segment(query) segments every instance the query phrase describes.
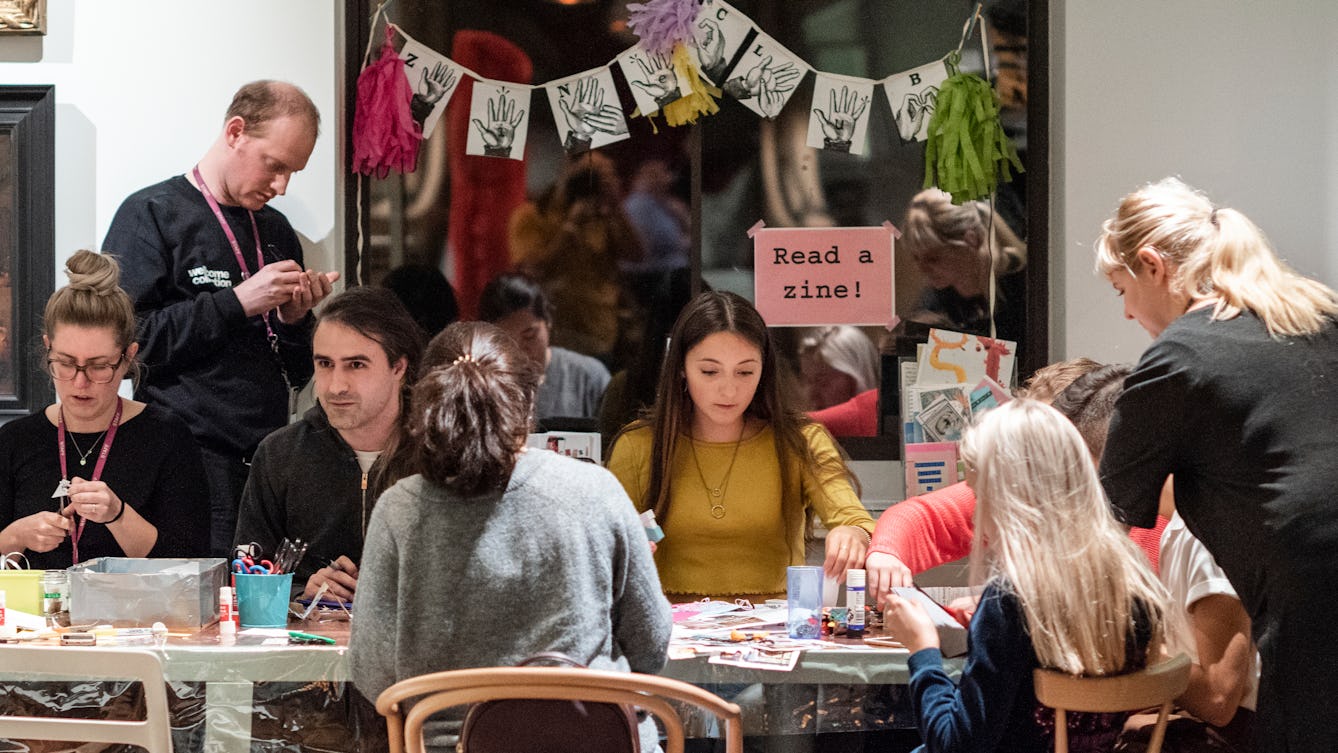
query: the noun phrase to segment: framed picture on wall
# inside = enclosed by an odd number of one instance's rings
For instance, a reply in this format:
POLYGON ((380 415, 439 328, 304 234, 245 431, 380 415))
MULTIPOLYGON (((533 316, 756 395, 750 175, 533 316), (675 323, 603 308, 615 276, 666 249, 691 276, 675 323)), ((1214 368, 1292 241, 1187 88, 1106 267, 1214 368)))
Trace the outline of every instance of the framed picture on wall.
POLYGON ((0 86, 0 422, 26 414, 47 404, 51 398, 50 383, 37 362, 41 330, 41 310, 53 289, 54 267, 54 87, 48 86, 0 86))
POLYGON ((46 0, 0 0, 0 34, 46 35, 46 0))

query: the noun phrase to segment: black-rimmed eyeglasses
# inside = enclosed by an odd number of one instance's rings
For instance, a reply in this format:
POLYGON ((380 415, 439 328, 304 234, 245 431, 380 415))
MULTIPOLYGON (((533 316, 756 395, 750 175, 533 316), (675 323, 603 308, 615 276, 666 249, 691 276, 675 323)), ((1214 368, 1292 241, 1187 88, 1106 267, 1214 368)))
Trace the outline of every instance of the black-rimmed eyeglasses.
POLYGON ((70 381, 75 379, 79 372, 83 372, 89 381, 96 384, 105 384, 111 382, 115 379, 117 371, 125 358, 124 350, 113 363, 103 363, 80 365, 63 359, 47 358, 47 367, 52 378, 62 381, 70 381))

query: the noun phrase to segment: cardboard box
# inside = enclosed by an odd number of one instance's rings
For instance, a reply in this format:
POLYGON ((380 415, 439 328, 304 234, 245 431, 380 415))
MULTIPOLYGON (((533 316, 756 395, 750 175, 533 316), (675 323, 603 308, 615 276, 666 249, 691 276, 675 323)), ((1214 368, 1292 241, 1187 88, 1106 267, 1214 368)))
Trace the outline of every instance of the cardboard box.
POLYGON ((70 567, 70 620, 72 625, 109 624, 119 627, 151 626, 155 622, 162 622, 170 628, 199 628, 218 620, 218 589, 227 584, 227 561, 221 558, 181 559, 98 558, 70 567))

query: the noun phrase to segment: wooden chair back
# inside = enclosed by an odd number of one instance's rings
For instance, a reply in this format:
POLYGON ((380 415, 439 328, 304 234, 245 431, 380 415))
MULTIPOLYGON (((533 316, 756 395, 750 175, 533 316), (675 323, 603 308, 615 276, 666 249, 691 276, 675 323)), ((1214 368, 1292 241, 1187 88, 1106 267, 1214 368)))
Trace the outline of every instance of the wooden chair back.
POLYGON ((1068 753, 1066 711, 1105 713, 1141 710, 1160 706, 1156 723, 1146 753, 1159 753, 1174 700, 1187 689, 1191 662, 1185 654, 1180 655, 1133 673, 1101 677, 1084 677, 1043 669, 1034 670, 1035 695, 1040 703, 1054 709, 1056 730, 1055 753, 1068 753))
POLYGON ((387 720, 391 753, 424 753, 423 726, 429 717, 445 709, 494 699, 554 699, 631 704, 658 717, 666 732, 665 753, 683 753, 684 731, 681 718, 669 701, 686 703, 708 711, 722 721, 725 740, 725 753, 742 753, 741 713, 738 706, 696 686, 678 680, 645 674, 562 667, 495 667, 444 671, 405 679, 386 689, 376 700, 376 708, 387 720), (403 710, 408 701, 414 701, 407 714, 403 710))

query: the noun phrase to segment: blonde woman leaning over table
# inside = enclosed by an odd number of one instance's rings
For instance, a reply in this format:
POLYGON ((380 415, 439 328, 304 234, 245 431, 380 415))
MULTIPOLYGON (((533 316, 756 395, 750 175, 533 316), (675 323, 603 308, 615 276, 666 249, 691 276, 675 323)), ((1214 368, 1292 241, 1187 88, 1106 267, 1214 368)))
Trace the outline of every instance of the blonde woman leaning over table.
POLYGON ((803 564, 810 522, 815 513, 827 529, 824 566, 827 575, 843 579, 847 569, 862 567, 874 522, 857 497, 854 479, 826 431, 783 402, 776 354, 763 319, 748 301, 730 292, 705 292, 688 304, 676 321, 662 369, 657 400, 647 418, 627 426, 614 440, 608 463, 640 510, 653 509, 665 535, 655 554, 661 581, 671 601, 687 601, 705 596, 762 599, 784 595, 786 566, 803 564))
POLYGON ((1187 528, 1204 544, 1228 577, 1250 616, 1262 663, 1255 727, 1259 751, 1338 751, 1338 650, 1338 602, 1334 598, 1338 561, 1338 374, 1338 294, 1327 286, 1296 274, 1280 261, 1258 228, 1238 210, 1214 206, 1205 196, 1176 179, 1164 179, 1125 196, 1097 242, 1097 267, 1123 299, 1125 317, 1136 321, 1155 338, 1126 381, 1115 409, 1101 465, 1101 479, 1118 516, 1132 525, 1147 525, 1156 518, 1160 488, 1173 475, 1175 505, 1187 528))

